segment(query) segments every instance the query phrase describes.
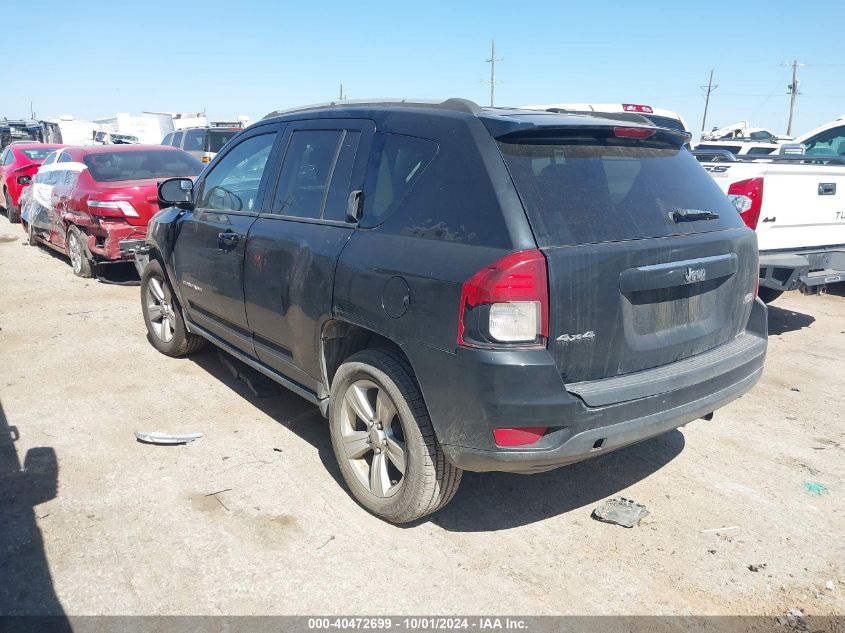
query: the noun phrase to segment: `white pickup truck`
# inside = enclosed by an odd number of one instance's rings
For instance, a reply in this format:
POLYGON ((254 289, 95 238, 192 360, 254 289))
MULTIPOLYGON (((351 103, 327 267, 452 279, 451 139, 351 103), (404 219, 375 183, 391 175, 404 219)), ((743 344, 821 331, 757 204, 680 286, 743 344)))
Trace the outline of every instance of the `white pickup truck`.
POLYGON ((828 284, 845 281, 845 157, 806 155, 734 156, 728 153, 708 152, 694 152, 723 191, 730 197, 746 224, 757 231, 760 256, 760 298, 769 303, 785 291, 797 289, 806 294, 824 293, 828 284))

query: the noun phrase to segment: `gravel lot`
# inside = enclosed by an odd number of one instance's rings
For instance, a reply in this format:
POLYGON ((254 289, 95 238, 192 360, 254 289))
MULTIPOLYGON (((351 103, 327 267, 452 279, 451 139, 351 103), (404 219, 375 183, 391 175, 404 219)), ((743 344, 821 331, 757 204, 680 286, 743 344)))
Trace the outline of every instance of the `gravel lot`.
POLYGON ((785 295, 770 308, 770 348, 764 379, 751 393, 715 414, 648 442, 580 464, 539 475, 467 474, 456 499, 433 519, 399 528, 373 518, 354 503, 340 482, 325 424, 316 408, 292 394, 257 399, 228 372, 213 350, 179 361, 160 355, 146 342, 137 289, 75 278, 65 259, 44 249, 27 247, 22 229, 1 219, 0 236, 0 613, 136 614, 483 613, 558 614, 782 614, 794 607, 818 615, 845 613, 845 388, 845 289, 841 284, 824 297, 785 295), (619 494, 645 504, 651 513, 638 528, 626 529, 589 518, 600 501, 619 494), (133 431, 203 432, 206 437, 185 447, 158 447, 137 443, 133 431))

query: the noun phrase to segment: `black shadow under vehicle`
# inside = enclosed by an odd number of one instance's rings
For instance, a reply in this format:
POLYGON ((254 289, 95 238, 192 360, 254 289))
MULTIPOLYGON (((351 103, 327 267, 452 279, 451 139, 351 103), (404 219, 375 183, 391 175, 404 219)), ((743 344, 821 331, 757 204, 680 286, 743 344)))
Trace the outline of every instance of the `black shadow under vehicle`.
POLYGON ((647 439, 709 414, 748 391, 761 376, 766 349, 766 308, 756 297, 757 239, 710 177, 683 146, 686 137, 673 130, 584 116, 482 108, 464 100, 439 103, 346 103, 272 114, 231 140, 196 181, 173 179, 160 184, 162 210, 150 223, 146 246, 136 255, 142 274, 142 310, 154 346, 173 357, 192 352, 206 339, 319 406, 328 419, 335 455, 352 494, 366 509, 392 522, 412 521, 442 508, 455 494, 463 471, 541 472, 647 439))

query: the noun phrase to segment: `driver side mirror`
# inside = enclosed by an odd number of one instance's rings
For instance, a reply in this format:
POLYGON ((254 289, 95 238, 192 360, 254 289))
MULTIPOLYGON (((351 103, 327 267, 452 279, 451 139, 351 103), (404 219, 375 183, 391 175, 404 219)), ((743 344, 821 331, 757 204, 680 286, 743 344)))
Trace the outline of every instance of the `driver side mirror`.
POLYGON ((172 178, 161 182, 158 186, 158 194, 159 204, 163 206, 191 206, 193 203, 193 180, 186 178, 172 178))

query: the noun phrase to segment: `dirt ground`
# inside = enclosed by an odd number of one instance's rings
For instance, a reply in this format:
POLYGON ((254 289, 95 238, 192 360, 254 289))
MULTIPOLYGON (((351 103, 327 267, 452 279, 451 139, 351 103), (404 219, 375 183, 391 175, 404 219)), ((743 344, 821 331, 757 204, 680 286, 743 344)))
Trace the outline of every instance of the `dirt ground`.
POLYGON ((433 519, 398 528, 369 516, 347 495, 335 464, 325 422, 315 407, 291 394, 257 399, 228 372, 213 350, 179 361, 158 354, 146 340, 137 289, 75 278, 66 260, 44 249, 27 247, 23 231, 0 218, 0 613, 137 614, 458 614, 782 614, 794 607, 818 615, 845 613, 845 296, 842 284, 821 298, 787 294, 770 307, 770 347, 765 375, 756 389, 714 415, 645 443, 539 476, 467 473, 455 500, 433 519), (619 495, 644 503, 651 513, 638 528, 626 529, 589 518, 601 500, 619 495), (133 431, 204 432, 204 438, 183 447, 157 447, 136 442, 133 431))

